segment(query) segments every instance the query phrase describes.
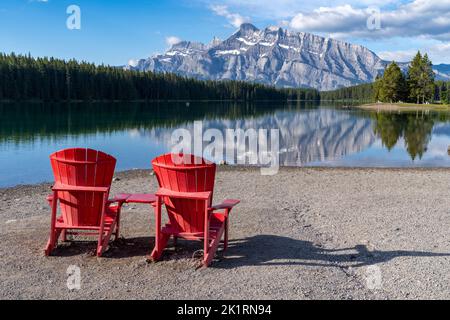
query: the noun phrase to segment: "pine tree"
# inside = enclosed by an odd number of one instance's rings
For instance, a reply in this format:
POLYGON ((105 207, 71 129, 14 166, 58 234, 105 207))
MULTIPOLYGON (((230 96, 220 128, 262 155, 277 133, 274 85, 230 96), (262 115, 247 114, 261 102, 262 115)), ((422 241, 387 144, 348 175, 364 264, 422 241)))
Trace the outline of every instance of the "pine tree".
POLYGON ((379 95, 380 100, 384 102, 396 102, 400 101, 405 98, 406 85, 405 78, 401 70, 398 65, 394 61, 386 68, 381 82, 381 86, 380 90, 379 95))
POLYGON ((448 105, 450 100, 450 98, 448 92, 447 84, 445 83, 443 83, 442 89, 440 93, 440 99, 442 104, 448 105))
POLYGON ((431 101, 434 95, 434 73, 432 67, 432 63, 429 59, 426 53, 423 57, 420 52, 420 50, 414 58, 408 71, 407 79, 409 91, 409 97, 417 103, 425 103, 425 101, 431 101))
POLYGON ((373 97, 374 101, 381 101, 380 93, 382 88, 383 82, 382 76, 381 76, 378 74, 374 83, 373 88, 373 97))
POLYGON ((15 100, 27 99, 50 100, 56 101, 61 100, 175 100, 183 99, 238 100, 286 100, 290 94, 292 99, 302 99, 306 96, 315 100, 320 99, 318 91, 313 89, 305 89, 287 90, 261 84, 238 81, 203 81, 171 74, 133 71, 102 65, 97 66, 83 61, 79 62, 74 60, 67 61, 51 58, 33 58, 29 55, 25 56, 12 54, 8 55, 0 53, 0 99, 15 100))
POLYGON ((420 101, 420 87, 419 83, 421 75, 422 65, 422 56, 419 50, 418 52, 415 57, 414 57, 408 70, 407 79, 408 86, 409 92, 409 98, 414 99, 418 104, 420 101))
POLYGON ((422 62, 422 70, 421 77, 419 82, 420 86, 420 90, 422 98, 422 104, 426 101, 432 100, 434 93, 434 72, 432 68, 432 63, 429 59, 427 54, 426 53, 423 57, 422 62))

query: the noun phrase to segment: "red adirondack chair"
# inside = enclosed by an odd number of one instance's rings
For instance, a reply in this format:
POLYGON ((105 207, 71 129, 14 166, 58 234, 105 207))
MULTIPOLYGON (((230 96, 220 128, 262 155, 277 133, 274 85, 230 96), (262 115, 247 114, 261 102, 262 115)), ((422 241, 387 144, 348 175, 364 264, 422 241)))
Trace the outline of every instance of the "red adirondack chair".
POLYGON ((175 244, 178 237, 190 240, 203 240, 204 248, 203 264, 206 268, 213 258, 223 234, 224 236, 224 251, 228 244, 228 220, 231 209, 241 201, 229 199, 218 205, 212 206, 214 184, 216 165, 201 158, 190 155, 183 155, 167 154, 155 158, 152 162, 153 167, 160 187, 156 194, 157 198, 155 209, 156 226, 155 247, 149 258, 155 262, 159 259, 170 237, 173 236, 175 244), (161 207, 163 202, 168 214, 169 222, 161 229, 161 207))
POLYGON ((117 240, 120 229, 120 210, 125 199, 108 200, 109 193, 116 162, 114 157, 99 151, 88 149, 75 148, 58 151, 50 156, 55 182, 52 188, 53 194, 47 198, 52 209, 51 214, 51 225, 50 236, 45 251, 45 255, 49 255, 56 246, 60 234, 65 242, 67 234, 78 235, 98 235, 97 256, 101 256, 108 245, 110 238, 113 232, 117 240), (57 217, 58 200, 61 214, 57 217))

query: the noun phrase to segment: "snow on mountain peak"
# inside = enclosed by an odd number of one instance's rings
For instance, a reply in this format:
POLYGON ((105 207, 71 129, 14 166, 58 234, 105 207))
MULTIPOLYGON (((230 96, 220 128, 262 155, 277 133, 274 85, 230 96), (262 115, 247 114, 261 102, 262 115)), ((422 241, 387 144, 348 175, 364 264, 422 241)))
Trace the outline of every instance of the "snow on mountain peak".
POLYGON ((308 87, 323 90, 329 90, 373 81, 378 74, 382 73, 387 63, 370 50, 364 47, 307 33, 289 31, 273 25, 261 30, 249 23, 243 23, 235 33, 223 41, 215 37, 208 45, 197 42, 183 41, 174 45, 164 54, 151 57, 128 65, 126 69, 147 70, 157 72, 172 72, 182 75, 201 79, 224 80, 239 80, 256 82, 283 87, 308 87))

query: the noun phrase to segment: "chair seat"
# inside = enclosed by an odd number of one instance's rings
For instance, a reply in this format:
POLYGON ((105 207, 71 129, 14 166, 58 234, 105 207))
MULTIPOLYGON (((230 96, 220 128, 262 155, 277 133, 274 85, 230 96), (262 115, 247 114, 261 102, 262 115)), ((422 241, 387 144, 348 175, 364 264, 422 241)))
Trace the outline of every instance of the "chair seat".
MULTIPOLYGON (((116 220, 119 209, 119 207, 117 206, 109 206, 106 211, 105 220, 105 226, 104 224, 105 232, 109 230, 111 226, 116 220)), ((68 225, 64 220, 62 216, 61 216, 57 218, 56 224, 56 228, 65 229, 70 229, 91 230, 97 230, 101 227, 97 226, 84 226, 68 225)))
MULTIPOLYGON (((217 236, 219 230, 223 228, 225 223, 225 215, 217 213, 212 213, 210 219, 210 232, 209 236, 214 240, 217 236)), ((169 223, 163 227, 161 231, 166 234, 174 235, 188 239, 202 239, 204 235, 203 232, 190 233, 182 232, 180 231, 169 223)))

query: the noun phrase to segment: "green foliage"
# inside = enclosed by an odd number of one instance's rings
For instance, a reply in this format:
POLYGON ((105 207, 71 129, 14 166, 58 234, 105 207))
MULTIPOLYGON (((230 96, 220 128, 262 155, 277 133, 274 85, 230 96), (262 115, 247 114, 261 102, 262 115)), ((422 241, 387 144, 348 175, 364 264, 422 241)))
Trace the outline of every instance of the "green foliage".
POLYGON ((281 89, 256 83, 251 83, 239 81, 203 81, 167 73, 140 72, 102 65, 97 66, 86 62, 68 61, 51 58, 36 58, 12 53, 11 55, 0 54, 0 99, 7 100, 38 100, 47 101, 80 100, 88 101, 93 100, 271 100, 302 99, 315 100, 319 99, 318 91, 311 89, 281 89))
POLYGON ((450 104, 450 98, 447 90, 441 93, 441 101, 442 103, 447 105, 450 104))
POLYGON ((404 100, 406 93, 406 83, 405 78, 401 70, 398 65, 393 61, 385 70, 383 77, 377 85, 378 91, 378 100, 385 102, 396 102, 404 100))
POLYGON ((382 76, 378 75, 377 75, 376 79, 373 85, 373 100, 376 101, 380 101, 381 98, 380 93, 381 95, 381 90, 383 85, 383 81, 382 76))
POLYGON ((409 91, 409 96, 414 102, 419 103, 431 102, 432 98, 433 100, 435 86, 434 83, 434 73, 432 69, 432 63, 429 59, 426 53, 423 57, 420 52, 420 50, 414 58, 408 71, 407 80, 408 87, 409 91))
MULTIPOLYGON (((436 114, 400 113, 373 113, 372 115, 375 121, 374 129, 374 133, 381 138, 382 143, 390 150, 397 144, 400 138, 404 139, 405 146, 412 160, 417 158, 421 159, 426 150, 431 138, 432 129, 438 115, 436 114)), ((446 114, 440 114, 446 119, 440 119, 444 121, 448 119, 446 114)))
POLYGON ((327 101, 354 101, 369 102, 373 101, 374 91, 374 84, 368 83, 362 84, 356 86, 348 87, 330 91, 324 91, 320 92, 320 99, 327 101))
POLYGON ((438 81, 436 82, 435 95, 435 100, 440 100, 442 104, 446 104, 446 105, 450 104, 450 95, 449 93, 450 83, 447 83, 442 81, 438 81))
POLYGON ((412 61, 406 79, 398 65, 394 62, 388 66, 382 76, 378 75, 372 84, 364 84, 331 91, 320 92, 321 100, 342 101, 351 100, 365 102, 396 102, 401 101, 417 103, 440 101, 444 104, 450 104, 450 82, 434 81, 434 73, 432 69, 432 64, 427 55, 422 56, 419 51, 412 61))

